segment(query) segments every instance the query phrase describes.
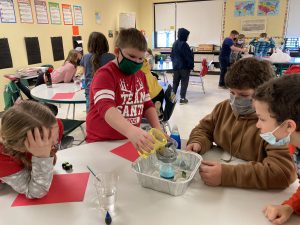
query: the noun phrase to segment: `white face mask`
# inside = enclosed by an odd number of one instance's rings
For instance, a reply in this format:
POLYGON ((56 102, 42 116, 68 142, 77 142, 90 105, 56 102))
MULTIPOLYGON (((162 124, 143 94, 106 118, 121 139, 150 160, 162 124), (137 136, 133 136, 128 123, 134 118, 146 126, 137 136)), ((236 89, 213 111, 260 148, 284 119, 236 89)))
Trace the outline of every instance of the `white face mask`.
POLYGON ((277 141, 276 138, 273 133, 278 129, 279 129, 282 124, 281 124, 272 131, 270 132, 262 133, 260 134, 261 138, 265 140, 267 142, 272 145, 278 145, 276 146, 284 145, 288 144, 290 141, 290 137, 291 133, 287 134, 289 135, 277 141))
POLYGON ((237 43, 239 44, 243 44, 245 42, 242 40, 238 40, 237 43))
POLYGON ((265 41, 265 39, 263 38, 259 38, 258 41, 265 41))

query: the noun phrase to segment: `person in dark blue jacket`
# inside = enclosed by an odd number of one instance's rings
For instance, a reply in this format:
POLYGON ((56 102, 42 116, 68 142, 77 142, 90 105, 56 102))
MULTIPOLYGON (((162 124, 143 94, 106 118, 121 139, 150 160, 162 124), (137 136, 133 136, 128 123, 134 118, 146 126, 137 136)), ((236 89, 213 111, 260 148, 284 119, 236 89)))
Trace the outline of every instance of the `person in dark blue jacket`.
POLYGON ((174 43, 172 47, 171 57, 173 66, 174 73, 173 84, 173 90, 176 95, 176 93, 180 82, 181 80, 180 102, 181 104, 185 104, 189 102, 186 98, 186 94, 188 86, 189 80, 190 72, 194 67, 194 60, 193 53, 188 44, 187 45, 187 40, 190 33, 187 29, 183 28, 179 28, 178 33, 178 38, 174 43))

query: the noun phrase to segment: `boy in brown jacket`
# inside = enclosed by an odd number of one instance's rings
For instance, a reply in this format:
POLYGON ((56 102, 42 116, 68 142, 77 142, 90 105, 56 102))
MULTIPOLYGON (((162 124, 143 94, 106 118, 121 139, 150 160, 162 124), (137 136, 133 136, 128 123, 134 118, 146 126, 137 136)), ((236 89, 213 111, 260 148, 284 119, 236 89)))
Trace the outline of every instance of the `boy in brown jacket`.
MULTIPOLYGON (((225 82, 230 91, 230 99, 219 103, 210 114, 203 118, 197 126, 192 131, 188 141, 187 150, 193 151, 202 154, 210 150, 215 142, 217 146, 230 153, 230 155, 250 162, 245 164, 231 165, 223 163, 203 161, 200 167, 200 175, 205 184, 212 186, 230 186, 244 188, 271 189, 287 188, 296 178, 295 170, 292 159, 289 153, 287 146, 273 146, 261 139, 259 129, 256 128, 257 118, 254 108, 252 106, 252 95, 257 87, 267 81, 273 78, 274 72, 270 64, 265 61, 260 61, 254 58, 247 58, 236 62, 226 74, 225 82)), ((231 161, 231 156, 229 160, 223 160, 226 162, 231 161)))

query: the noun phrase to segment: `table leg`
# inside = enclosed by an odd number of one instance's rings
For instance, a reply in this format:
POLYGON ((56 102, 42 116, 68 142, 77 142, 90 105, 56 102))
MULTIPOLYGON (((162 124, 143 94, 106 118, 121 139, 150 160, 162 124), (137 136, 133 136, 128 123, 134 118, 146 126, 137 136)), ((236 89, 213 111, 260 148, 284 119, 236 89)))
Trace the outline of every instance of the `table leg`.
POLYGON ((70 107, 70 103, 68 106, 66 117, 67 120, 68 118, 70 107))
POLYGON ((73 104, 73 121, 75 118, 75 104, 73 104))

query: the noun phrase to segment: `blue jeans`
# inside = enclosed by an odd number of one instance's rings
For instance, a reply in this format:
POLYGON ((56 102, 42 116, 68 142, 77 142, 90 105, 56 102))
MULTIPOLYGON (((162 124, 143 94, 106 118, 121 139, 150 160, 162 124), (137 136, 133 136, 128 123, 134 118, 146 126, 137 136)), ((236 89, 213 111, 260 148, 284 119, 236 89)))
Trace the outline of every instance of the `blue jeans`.
POLYGON ((90 104, 89 95, 88 93, 85 93, 86 101, 86 113, 88 113, 90 104))

